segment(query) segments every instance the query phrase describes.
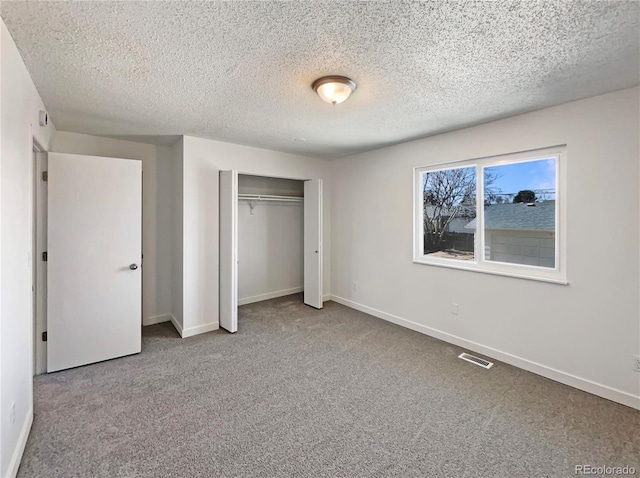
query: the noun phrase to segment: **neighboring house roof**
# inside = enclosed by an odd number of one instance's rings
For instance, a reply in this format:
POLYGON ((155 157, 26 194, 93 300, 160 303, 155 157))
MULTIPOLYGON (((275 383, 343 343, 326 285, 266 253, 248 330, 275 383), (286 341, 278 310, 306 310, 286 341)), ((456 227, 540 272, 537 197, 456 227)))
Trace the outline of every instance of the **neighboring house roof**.
MULTIPOLYGON (((484 211, 484 220, 486 229, 503 229, 555 231, 555 200, 548 200, 546 201, 533 203, 535 205, 527 205, 527 203, 518 203, 496 204, 486 207, 484 211)), ((464 228, 475 229, 476 225, 476 218, 465 226, 464 228)))

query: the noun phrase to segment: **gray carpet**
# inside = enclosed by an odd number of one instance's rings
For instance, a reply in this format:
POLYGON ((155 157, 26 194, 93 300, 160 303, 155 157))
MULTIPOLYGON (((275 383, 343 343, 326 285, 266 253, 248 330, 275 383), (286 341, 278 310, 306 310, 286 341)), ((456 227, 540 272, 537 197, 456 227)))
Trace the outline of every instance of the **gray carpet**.
POLYGON ((182 340, 168 323, 144 328, 142 354, 43 376, 35 379, 35 418, 18 477, 314 477, 331 476, 354 477, 574 477, 574 464, 634 466, 640 475, 640 412, 500 363, 488 371, 456 358, 461 349, 331 302, 321 311, 304 306, 297 295, 240 307, 239 332, 233 335, 220 331, 182 340))

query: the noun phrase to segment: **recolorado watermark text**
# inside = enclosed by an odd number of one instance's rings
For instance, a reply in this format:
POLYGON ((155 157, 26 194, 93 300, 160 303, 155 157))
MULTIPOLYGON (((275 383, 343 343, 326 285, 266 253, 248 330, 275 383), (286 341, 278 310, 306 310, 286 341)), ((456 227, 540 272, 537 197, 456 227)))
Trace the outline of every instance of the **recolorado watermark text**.
POLYGON ((636 468, 627 465, 623 466, 598 466, 586 464, 579 464, 574 466, 574 475, 613 475, 611 476, 619 475, 636 475, 636 468))

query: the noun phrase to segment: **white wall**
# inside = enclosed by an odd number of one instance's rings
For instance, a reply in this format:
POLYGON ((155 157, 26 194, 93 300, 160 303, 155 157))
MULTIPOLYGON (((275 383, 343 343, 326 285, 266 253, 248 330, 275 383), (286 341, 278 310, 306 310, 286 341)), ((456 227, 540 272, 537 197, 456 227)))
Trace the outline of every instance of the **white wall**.
POLYGON ((591 392, 640 408, 640 375, 632 370, 632 354, 640 354, 639 267, 639 89, 634 88, 358 155, 332 162, 332 293, 338 301, 591 392), (568 144, 568 220, 564 227, 568 240, 567 263, 569 286, 497 276, 412 263, 413 167, 560 145, 568 144), (451 302, 460 304, 460 315, 454 318, 449 311, 451 302))
POLYGON ((63 153, 134 159, 142 161, 143 175, 143 193, 142 197, 143 221, 142 243, 144 256, 142 270, 143 291, 142 296, 142 320, 145 325, 168 320, 171 309, 171 172, 172 150, 168 147, 107 138, 75 133, 56 131, 51 141, 51 151, 63 153))
POLYGON ((4 23, 0 21, 0 206, 0 477, 15 476, 33 418, 32 375, 33 358, 32 305, 32 196, 33 174, 32 141, 34 137, 43 148, 48 149, 50 138, 55 129, 51 123, 45 129, 39 126, 38 113, 45 108, 4 23), (12 413, 11 407, 15 402, 15 409, 12 413))
POLYGON ((173 322, 182 336, 183 314, 183 259, 184 255, 183 248, 183 207, 184 203, 183 198, 184 194, 183 181, 183 152, 184 142, 182 137, 174 144, 171 151, 172 157, 170 172, 171 181, 170 186, 171 202, 170 206, 171 220, 171 301, 173 322))
POLYGON ((238 301, 240 305, 299 292, 303 290, 304 259, 303 254, 303 227, 304 213, 303 202, 257 202, 252 215, 248 201, 240 200, 238 210, 238 301))
POLYGON ((324 294, 329 294, 330 266, 330 207, 331 187, 329 179, 329 163, 324 160, 192 137, 184 136, 184 172, 183 185, 184 189, 183 226, 184 253, 183 264, 183 327, 185 336, 218 328, 218 273, 219 261, 218 238, 219 170, 236 169, 241 173, 297 179, 324 179, 324 294))

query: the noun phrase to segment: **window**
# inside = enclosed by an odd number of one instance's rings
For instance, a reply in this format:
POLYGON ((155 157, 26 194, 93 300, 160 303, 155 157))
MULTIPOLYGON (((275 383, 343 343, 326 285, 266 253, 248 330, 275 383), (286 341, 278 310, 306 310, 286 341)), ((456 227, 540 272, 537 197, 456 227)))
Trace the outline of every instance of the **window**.
POLYGON ((566 157, 565 148, 543 150, 415 168, 415 229, 414 262, 526 278, 566 283, 564 234, 561 229, 564 223, 565 165, 566 157))

